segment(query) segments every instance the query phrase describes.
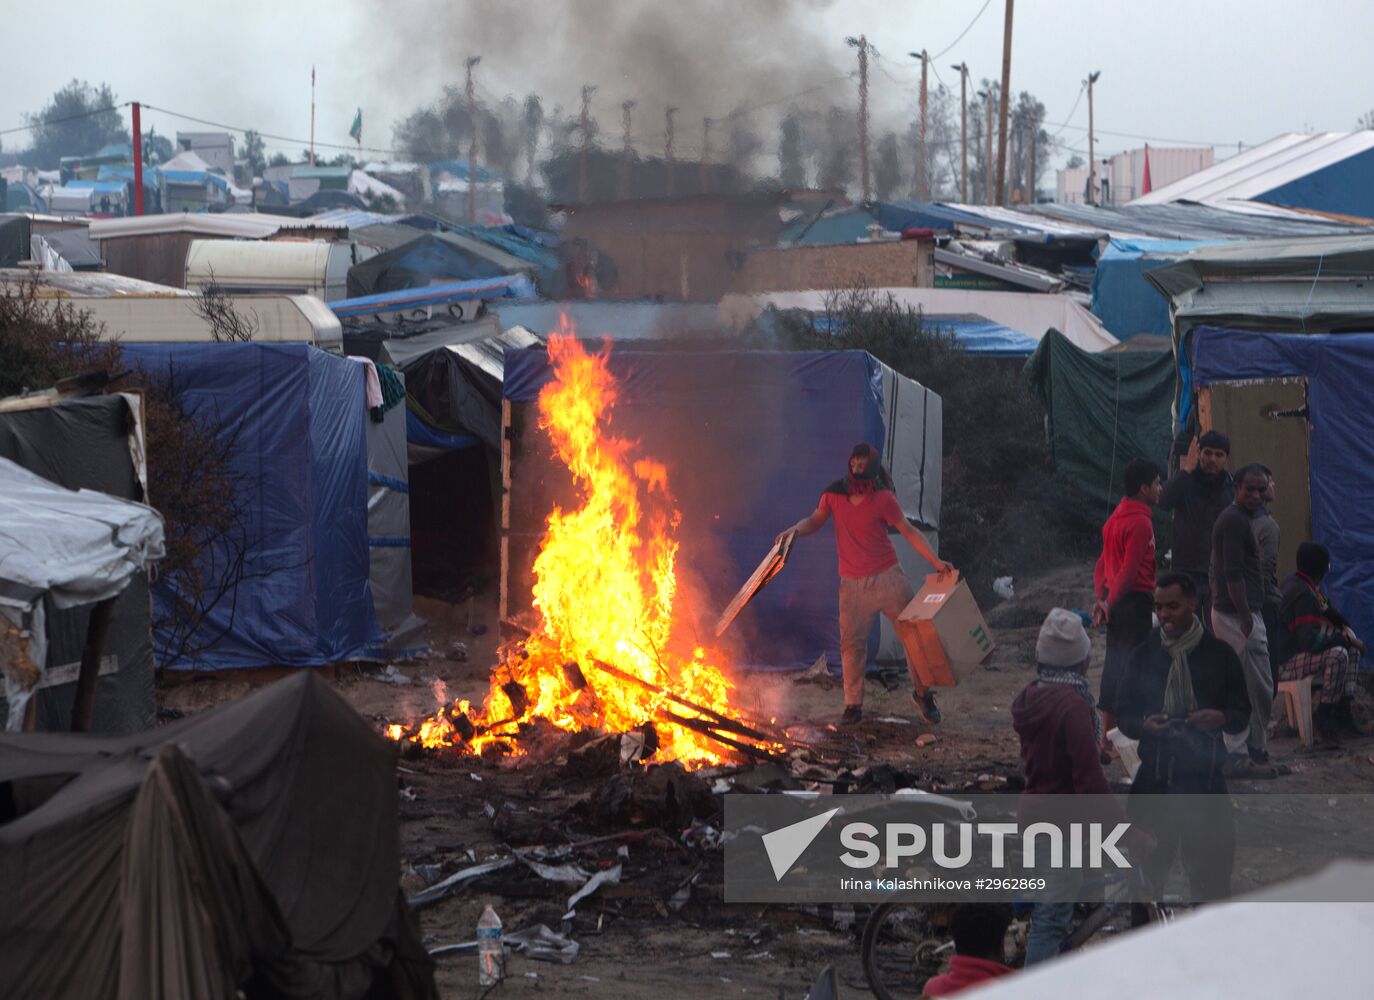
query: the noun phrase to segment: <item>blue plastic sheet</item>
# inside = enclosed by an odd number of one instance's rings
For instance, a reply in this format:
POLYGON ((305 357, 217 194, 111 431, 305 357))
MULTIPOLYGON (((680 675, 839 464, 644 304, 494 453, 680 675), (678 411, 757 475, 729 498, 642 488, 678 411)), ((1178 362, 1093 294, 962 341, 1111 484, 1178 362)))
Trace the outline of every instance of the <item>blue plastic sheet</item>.
MULTIPOLYGON (((1374 333, 1325 335, 1264 334, 1202 326, 1193 331, 1193 382, 1198 389, 1219 381, 1305 377, 1309 412, 1309 478, 1313 539, 1330 549, 1332 562, 1325 586, 1333 602, 1351 621, 1362 638, 1374 637, 1374 507, 1368 500, 1374 493, 1374 408, 1369 407, 1368 387, 1374 383, 1374 333)), ((1301 532, 1301 526, 1279 525, 1283 532, 1301 532)))
MULTIPOLYGON (((180 669, 228 669, 269 665, 314 666, 361 657, 368 645, 382 641, 368 580, 367 486, 368 478, 365 433, 364 368, 346 359, 301 344, 129 344, 122 347, 124 360, 156 377, 170 375, 180 388, 190 414, 206 416, 237 435, 232 464, 246 491, 248 555, 243 582, 208 614, 204 635, 220 637, 193 661, 176 663, 180 669)), ((155 602, 167 601, 166 581, 153 587, 155 602)), ((154 636, 162 649, 167 637, 154 636)))
POLYGON ((1193 249, 1224 241, 1134 240, 1113 239, 1099 258, 1092 282, 1092 310, 1112 334, 1122 341, 1139 334, 1168 335, 1172 332, 1168 300, 1143 277, 1146 271, 1172 263, 1193 249))
MULTIPOLYGON (((679 572, 702 584, 709 607, 697 610, 708 625, 768 552, 777 534, 814 510, 826 485, 845 474, 852 445, 864 440, 882 450, 884 442, 882 365, 867 352, 657 352, 613 350, 608 364, 621 396, 612 416, 611 432, 636 442, 635 454, 656 458, 667 466, 670 488, 681 512, 679 572)), ((808 665, 823 651, 838 665, 838 564, 831 525, 797 542, 785 569, 747 606, 726 637, 738 643, 737 662, 775 666, 808 665)), ((506 353, 504 393, 513 402, 533 402, 553 373, 543 350, 511 350, 506 353)))

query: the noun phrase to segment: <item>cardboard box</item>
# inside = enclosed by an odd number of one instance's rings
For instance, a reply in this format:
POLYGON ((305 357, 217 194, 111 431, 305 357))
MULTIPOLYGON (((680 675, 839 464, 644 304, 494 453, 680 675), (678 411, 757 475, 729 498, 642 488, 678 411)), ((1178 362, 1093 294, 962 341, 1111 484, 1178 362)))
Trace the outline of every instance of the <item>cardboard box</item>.
POLYGON ((955 572, 947 575, 930 574, 920 591, 901 614, 896 630, 918 675, 927 686, 954 686, 975 667, 985 661, 994 649, 993 638, 967 585, 955 572))

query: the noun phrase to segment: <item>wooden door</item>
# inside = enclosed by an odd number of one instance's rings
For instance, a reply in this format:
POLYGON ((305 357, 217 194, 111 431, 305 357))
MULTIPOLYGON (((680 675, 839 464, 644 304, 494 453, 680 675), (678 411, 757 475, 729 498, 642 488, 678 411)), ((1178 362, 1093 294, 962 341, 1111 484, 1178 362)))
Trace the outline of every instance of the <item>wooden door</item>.
POLYGON ((1306 380, 1298 377, 1273 380, 1253 380, 1217 383, 1199 392, 1199 421, 1204 430, 1214 428, 1226 434, 1233 445, 1229 467, 1233 473, 1246 464, 1261 463, 1272 469, 1276 484, 1276 499, 1269 510, 1280 527, 1281 541, 1277 572, 1280 580, 1293 571, 1297 545, 1311 537, 1311 515, 1306 380))

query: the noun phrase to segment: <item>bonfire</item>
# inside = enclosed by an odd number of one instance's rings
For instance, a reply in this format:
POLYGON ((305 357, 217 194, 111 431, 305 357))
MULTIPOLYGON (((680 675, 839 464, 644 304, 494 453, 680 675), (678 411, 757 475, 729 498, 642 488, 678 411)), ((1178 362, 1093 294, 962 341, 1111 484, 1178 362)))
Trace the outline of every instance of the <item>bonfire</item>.
POLYGON ((554 375, 538 396, 539 428, 549 436, 555 455, 572 474, 579 504, 551 510, 534 566, 533 623, 528 634, 503 644, 487 696, 479 707, 460 699, 414 726, 390 725, 387 735, 429 747, 455 746, 469 752, 521 753, 520 732, 538 721, 568 732, 644 733, 646 755, 698 767, 768 747, 772 738, 730 703, 734 685, 720 666, 720 655, 689 640, 674 609, 679 601, 676 531, 680 522, 664 465, 636 453, 636 444, 611 433, 618 390, 604 353, 590 353, 567 332, 551 336, 547 347, 554 375))

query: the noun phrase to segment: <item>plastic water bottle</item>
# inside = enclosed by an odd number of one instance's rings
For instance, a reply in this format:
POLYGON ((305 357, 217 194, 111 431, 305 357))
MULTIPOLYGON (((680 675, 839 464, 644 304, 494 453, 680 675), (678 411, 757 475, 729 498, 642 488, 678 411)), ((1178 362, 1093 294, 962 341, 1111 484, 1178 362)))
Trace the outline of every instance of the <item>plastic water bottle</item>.
POLYGON ((479 986, 486 987, 492 986, 504 980, 504 953, 502 941, 502 926, 500 918, 489 904, 484 909, 477 925, 477 934, 479 965, 479 986))

